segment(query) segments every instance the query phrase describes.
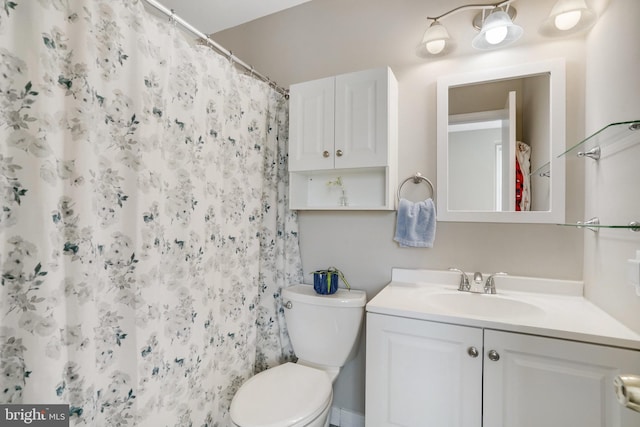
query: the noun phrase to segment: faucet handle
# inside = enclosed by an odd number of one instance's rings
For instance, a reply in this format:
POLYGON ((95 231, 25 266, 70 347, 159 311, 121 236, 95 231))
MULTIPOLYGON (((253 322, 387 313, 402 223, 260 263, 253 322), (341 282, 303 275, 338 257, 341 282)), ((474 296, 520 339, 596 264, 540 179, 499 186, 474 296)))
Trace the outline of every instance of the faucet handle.
POLYGON ((458 289, 460 291, 468 291, 471 289, 469 279, 466 273, 462 270, 454 267, 451 267, 447 270, 457 272, 461 274, 460 279, 460 281, 458 289))
POLYGON ((503 272, 497 272, 492 274, 487 278, 487 279, 484 286, 484 292, 487 293, 491 294, 495 294, 497 293, 495 285, 494 276, 503 276, 508 275, 507 273, 503 272))

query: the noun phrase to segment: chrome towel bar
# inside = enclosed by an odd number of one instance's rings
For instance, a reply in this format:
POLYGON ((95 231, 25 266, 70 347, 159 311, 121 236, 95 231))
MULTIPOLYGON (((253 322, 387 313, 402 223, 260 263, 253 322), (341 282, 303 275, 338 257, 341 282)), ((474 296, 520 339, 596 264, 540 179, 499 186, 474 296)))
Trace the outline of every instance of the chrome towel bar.
POLYGON ((397 199, 399 202, 401 195, 401 191, 405 183, 410 182, 408 181, 413 181, 413 183, 418 184, 424 181, 430 188, 431 192, 431 196, 435 201, 435 190, 433 185, 431 181, 420 173, 421 172, 416 172, 413 176, 409 177, 402 181, 398 188, 397 195, 397 199))

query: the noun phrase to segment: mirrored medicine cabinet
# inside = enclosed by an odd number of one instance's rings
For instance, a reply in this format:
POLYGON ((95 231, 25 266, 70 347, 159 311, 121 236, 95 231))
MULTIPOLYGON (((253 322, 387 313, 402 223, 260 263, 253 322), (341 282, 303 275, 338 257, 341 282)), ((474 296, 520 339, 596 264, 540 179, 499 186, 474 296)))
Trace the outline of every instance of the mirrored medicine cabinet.
POLYGON ((437 190, 438 221, 531 223, 563 223, 565 216, 565 159, 557 156, 565 151, 565 67, 563 59, 546 61, 446 76, 437 80, 437 190))

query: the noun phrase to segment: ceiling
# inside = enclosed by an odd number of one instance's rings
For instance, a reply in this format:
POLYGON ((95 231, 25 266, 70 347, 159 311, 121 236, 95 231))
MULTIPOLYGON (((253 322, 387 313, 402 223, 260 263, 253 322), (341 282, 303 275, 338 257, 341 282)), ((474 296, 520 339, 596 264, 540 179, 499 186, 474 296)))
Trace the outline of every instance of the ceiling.
MULTIPOLYGON (((426 61, 447 61, 459 56, 474 55, 478 58, 500 56, 500 52, 509 52, 509 48, 480 55, 471 45, 471 40, 478 34, 471 24, 478 10, 462 10, 442 19, 456 46, 453 52, 442 57, 426 58, 418 47, 424 33, 430 24, 426 16, 437 16, 473 0, 206 0, 155 0, 175 10, 176 14, 204 33, 212 35, 212 39, 246 63, 256 67, 258 71, 282 85, 298 82, 300 68, 317 71, 304 76, 308 80, 321 77, 328 72, 338 74, 343 70, 356 70, 375 66, 375 58, 380 58, 379 52, 384 52, 385 63, 395 65, 422 64, 426 61), (324 68, 327 55, 341 58, 330 71, 324 68), (299 52, 309 52, 303 60, 299 52), (270 59, 277 52, 277 62, 270 59), (222 7, 230 8, 234 11, 225 12, 222 7), (211 11, 217 4, 220 10, 211 11)), ((516 23, 526 30, 516 46, 545 44, 564 39, 545 37, 538 31, 540 24, 546 19, 557 0, 515 0, 512 7, 517 10, 516 23)), ((599 17, 611 0, 589 0, 599 17)), ((588 31, 567 36, 573 38, 584 38, 588 31)), ((490 4, 498 0, 475 0, 475 3, 490 4)))
POLYGON ((196 28, 206 34, 210 34, 242 24, 289 8, 311 0, 156 0, 169 9, 173 9, 177 15, 186 20, 196 28))

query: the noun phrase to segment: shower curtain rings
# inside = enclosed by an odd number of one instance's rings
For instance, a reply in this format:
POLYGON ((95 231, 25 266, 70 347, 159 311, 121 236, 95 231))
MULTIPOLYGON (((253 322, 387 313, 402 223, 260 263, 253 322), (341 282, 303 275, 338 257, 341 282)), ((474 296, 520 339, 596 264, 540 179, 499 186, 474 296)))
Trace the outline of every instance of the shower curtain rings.
POLYGON ((175 9, 172 9, 170 10, 171 14, 168 20, 171 25, 172 25, 175 29, 177 25, 177 21, 175 18, 176 14, 175 9))

